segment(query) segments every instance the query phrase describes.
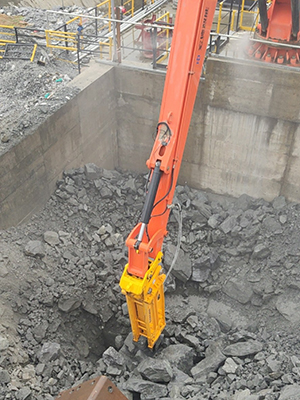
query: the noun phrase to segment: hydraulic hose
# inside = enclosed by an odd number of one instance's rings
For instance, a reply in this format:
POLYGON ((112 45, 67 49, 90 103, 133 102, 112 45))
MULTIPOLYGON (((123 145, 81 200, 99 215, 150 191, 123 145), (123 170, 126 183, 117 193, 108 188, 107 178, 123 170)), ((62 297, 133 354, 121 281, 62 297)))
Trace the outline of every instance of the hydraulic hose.
POLYGON ((172 205, 172 208, 174 208, 178 210, 178 229, 177 244, 173 259, 170 267, 166 275, 166 277, 164 283, 166 284, 167 281, 170 274, 173 269, 176 262, 179 254, 181 241, 182 237, 182 217, 183 219, 182 213, 182 209, 180 205, 180 204, 177 203, 176 205, 172 205))
POLYGON ((142 223, 148 224, 150 219, 157 191, 161 176, 162 172, 160 168, 161 161, 157 161, 152 175, 151 181, 149 185, 149 189, 146 197, 145 202, 142 213, 141 220, 142 223))
POLYGON ((259 5, 259 10, 261 25, 262 35, 265 36, 266 36, 268 25, 267 7, 266 0, 260 0, 258 1, 259 5))
POLYGON ((144 233, 150 220, 152 211, 160 180, 162 173, 160 169, 161 162, 157 161, 154 169, 152 175, 145 201, 144 206, 142 212, 141 219, 142 225, 136 242, 134 246, 137 251, 143 238, 144 233))
POLYGON ((292 21, 292 36, 294 40, 297 40, 297 38, 299 30, 299 1, 297 0, 291 0, 292 21))

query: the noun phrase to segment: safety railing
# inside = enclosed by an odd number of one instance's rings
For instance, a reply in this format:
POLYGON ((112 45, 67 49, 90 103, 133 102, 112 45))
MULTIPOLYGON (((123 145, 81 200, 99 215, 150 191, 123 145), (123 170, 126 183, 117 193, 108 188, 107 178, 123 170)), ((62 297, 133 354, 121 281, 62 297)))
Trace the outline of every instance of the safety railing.
POLYGON ((253 2, 252 6, 248 7, 246 5, 246 0, 241 0, 243 1, 239 4, 238 17, 236 29, 238 30, 251 31, 251 32, 255 31, 255 29, 258 23, 259 15, 259 11, 257 5, 257 0, 253 1, 253 2))
MULTIPOLYGON (((84 52, 91 54, 99 54, 101 59, 116 60, 116 29, 118 24, 121 32, 120 35, 122 44, 117 45, 119 49, 125 49, 127 44, 126 53, 147 54, 147 50, 135 45, 134 30, 135 22, 132 22, 129 26, 125 24, 133 16, 135 12, 155 4, 156 0, 143 0, 139 5, 140 9, 135 9, 138 3, 136 0, 121 0, 120 2, 126 11, 121 16, 119 24, 114 17, 114 11, 112 8, 113 0, 104 0, 94 7, 89 9, 81 15, 71 17, 66 11, 59 12, 65 22, 53 30, 43 30, 31 28, 16 28, 12 26, 5 29, 5 38, 6 42, 17 43, 37 43, 34 39, 39 38, 39 46, 44 46, 52 50, 50 51, 62 60, 65 53, 70 55, 64 58, 69 62, 74 62, 76 58, 76 53, 84 52), (131 36, 132 40, 131 44, 127 42, 126 35, 131 36), (10 39, 6 36, 10 33, 10 39), (9 28, 10 32, 6 31, 9 28)), ((158 44, 156 55, 160 58, 156 61, 161 64, 168 56, 168 49, 170 46, 170 33, 168 29, 160 28, 151 33, 151 43, 155 33, 158 44)), ((157 23, 169 25, 170 21, 169 13, 159 16, 157 23)), ((4 51, 1 46, 1 56, 4 51)), ((2 29, 0 32, 0 41, 1 37, 2 29)), ((124 54, 125 58, 128 54, 124 54)))
MULTIPOLYGON (((124 28, 122 34, 119 39, 117 46, 121 55, 122 62, 126 61, 138 63, 147 63, 152 61, 153 68, 159 68, 162 63, 168 58, 171 42, 173 29, 172 20, 169 12, 161 12, 158 14, 153 14, 151 18, 146 19, 140 23, 132 23, 122 20, 117 23, 117 31, 121 29, 120 25, 124 28)), ((119 37, 117 33, 115 37, 119 37)), ((166 67, 162 65, 163 68, 166 67)))
POLYGON ((46 37, 46 45, 48 48, 52 48, 64 50, 69 51, 77 51, 77 33, 73 32, 67 32, 57 31, 47 30, 45 31, 46 37))
POLYGON ((112 38, 109 38, 108 42, 106 41, 101 41, 99 42, 100 52, 100 58, 101 60, 104 59, 112 60, 113 42, 112 38))
POLYGON ((112 27, 111 16, 112 15, 111 0, 105 0, 98 4, 94 7, 89 9, 87 15, 86 13, 86 18, 81 16, 77 16, 67 21, 62 25, 58 26, 54 31, 65 33, 77 33, 82 34, 89 29, 89 33, 94 32, 94 36, 101 36, 107 32, 111 32, 112 27))
POLYGON ((169 28, 171 21, 169 12, 166 12, 155 20, 156 25, 157 24, 162 25, 162 28, 154 28, 155 32, 156 39, 157 45, 157 51, 160 53, 156 59, 156 64, 162 64, 163 61, 167 59, 169 55, 170 43, 170 39, 172 36, 172 32, 169 28))
MULTIPOLYGON (((77 30, 78 28, 78 26, 82 26, 82 17, 80 16, 76 17, 75 17, 67 21, 64 25, 64 27, 68 27, 68 29, 65 29, 65 32, 69 31, 73 32, 77 30)), ((55 29, 58 31, 59 31, 59 29, 55 29)))
POLYGON ((213 23, 213 29, 216 33, 220 34, 222 33, 229 34, 229 32, 234 30, 234 26, 237 12, 237 10, 233 9, 233 1, 231 4, 230 8, 224 6, 224 1, 220 2, 217 11, 217 18, 216 22, 213 23))
POLYGON ((126 16, 133 16, 134 14, 135 8, 135 4, 134 0, 122 0, 121 3, 121 5, 124 9, 123 15, 126 16))
POLYGON ((33 63, 37 50, 37 44, 19 43, 6 43, 4 49, 1 48, 0 51, 1 53, 0 58, 4 58, 12 60, 14 59, 21 60, 29 60, 33 63))
POLYGON ((218 4, 218 8, 216 10, 215 16, 211 32, 209 44, 209 52, 219 54, 222 48, 228 43, 230 35, 234 30, 235 21, 236 19, 237 11, 234 7, 234 2, 233 0, 229 3, 223 0, 218 4))
MULTIPOLYGON (((100 59, 138 65, 152 65, 152 68, 165 68, 168 62, 173 30, 172 22, 169 11, 156 15, 149 19, 137 23, 129 18, 119 17, 108 18, 108 13, 112 13, 111 0, 105 0, 89 11, 92 15, 85 14, 73 17, 63 24, 60 29, 41 31, 25 28, 11 28, 11 35, 15 29, 15 39, 12 35, 10 40, 18 42, 18 36, 27 43, 36 35, 44 40, 44 46, 51 49, 54 54, 61 59, 70 62, 78 62, 79 71, 81 59, 87 54, 99 55, 100 59), (106 28, 100 36, 95 28, 86 30, 88 26, 106 28), (77 29, 79 25, 84 27, 82 32, 77 29)), ((219 53, 222 45, 229 41, 230 36, 238 16, 240 16, 239 21, 243 22, 241 15, 233 7, 233 0, 231 0, 231 5, 226 4, 227 9, 222 1, 215 18, 213 31, 208 52, 219 53)), ((70 14, 63 12, 56 12, 62 14, 63 18, 69 18, 70 14)), ((144 4, 154 3, 156 0, 147 0, 144 4)), ((41 39, 38 44, 43 46, 41 39)), ((134 6, 134 0, 129 5, 134 6)), ((245 0, 240 4, 245 6, 245 0)), ((117 7, 116 12, 121 10, 117 7)))
MULTIPOLYGON (((104 0, 104 1, 100 3, 94 8, 95 10, 95 16, 97 17, 101 13, 104 19, 105 18, 109 18, 108 22, 104 21, 104 22, 100 27, 98 23, 97 25, 97 19, 96 22, 96 33, 102 32, 103 30, 107 29, 111 32, 111 23, 110 19, 112 15, 112 13, 111 0, 104 0)), ((94 9, 90 10, 91 11, 94 9)))
POLYGON ((18 59, 29 60, 32 62, 34 60, 37 50, 37 44, 33 42, 37 38, 41 39, 44 35, 44 31, 42 31, 42 35, 39 34, 41 30, 24 27, 16 27, 12 26, 0 25, 0 58, 18 59), (20 43, 19 42, 20 37, 22 39, 20 43))
POLYGON ((3 43, 16 43, 15 27, 14 26, 0 25, 0 42, 3 43))

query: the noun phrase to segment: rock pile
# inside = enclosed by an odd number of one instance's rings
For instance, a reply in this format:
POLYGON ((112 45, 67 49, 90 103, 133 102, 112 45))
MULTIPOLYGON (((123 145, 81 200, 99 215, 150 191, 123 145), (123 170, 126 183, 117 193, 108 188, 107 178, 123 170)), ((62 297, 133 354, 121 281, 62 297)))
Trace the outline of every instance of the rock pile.
MULTIPOLYGON (((0 232, 0 400, 51 400, 63 389, 100 374, 108 375, 131 400, 132 393, 139 393, 141 399, 282 400, 299 399, 300 388, 299 301, 300 297, 299 236, 300 206, 279 196, 271 203, 244 195, 237 199, 218 196, 182 186, 177 186, 174 203, 181 203, 183 226, 179 256, 166 285, 167 326, 155 351, 150 353, 143 338, 137 343, 133 343, 125 300, 121 294, 118 283, 126 261, 127 251, 124 245, 126 237, 139 218, 143 205, 146 177, 118 171, 107 171, 89 163, 83 168, 66 171, 45 208, 25 225, 0 232)), ((171 265, 177 240, 178 214, 174 211, 170 216, 169 233, 164 245, 164 266, 167 271, 171 265)))

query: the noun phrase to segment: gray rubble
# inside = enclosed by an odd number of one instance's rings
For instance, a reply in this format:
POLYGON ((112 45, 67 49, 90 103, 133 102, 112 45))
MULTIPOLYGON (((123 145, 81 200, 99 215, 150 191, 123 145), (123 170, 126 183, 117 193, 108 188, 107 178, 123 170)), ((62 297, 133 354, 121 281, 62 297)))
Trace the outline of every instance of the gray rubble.
MULTIPOLYGON (((145 181, 143 176, 121 171, 107 171, 93 164, 88 164, 81 168, 66 171, 44 209, 27 223, 0 233, 0 400, 53 400, 61 390, 102 374, 107 375, 131 399, 132 393, 139 394, 141 399, 234 400, 295 400, 300 398, 300 342, 299 338, 300 268, 300 206, 279 196, 270 203, 244 195, 236 199, 195 190, 185 186, 178 186, 175 195, 183 210, 183 228, 179 256, 166 286, 166 327, 155 352, 148 351, 145 338, 133 343, 127 308, 118 283, 128 256, 124 241, 141 214, 145 181)), ((77 73, 76 67, 54 58, 48 58, 45 67, 25 61, 1 60, 0 115, 0 153, 8 150, 76 93, 78 89, 69 87, 68 83, 77 73)), ((10 6, 0 11, 14 15, 23 15, 27 22, 38 28, 53 27, 62 22, 55 16, 47 17, 44 11, 10 6)), ((170 215, 169 234, 164 243, 164 267, 166 271, 170 268, 177 243, 178 217, 175 212, 170 215)), ((83 9, 72 6, 69 11, 83 13, 83 9)))
MULTIPOLYGON (((0 266, 1 278, 0 303, 0 400, 25 399, 31 400, 54 399, 59 391, 102 374, 106 375, 131 399, 132 393, 139 393, 141 399, 280 400, 298 398, 300 373, 299 319, 297 309, 300 300, 299 237, 300 206, 280 198, 272 203, 243 196, 237 199, 205 193, 180 185, 175 194, 183 209, 183 227, 180 257, 167 285, 166 298, 166 326, 157 349, 151 353, 144 338, 137 343, 133 342, 125 299, 120 291, 119 280, 127 259, 126 237, 139 218, 143 205, 145 177, 122 171, 107 171, 90 163, 82 168, 66 171, 44 209, 26 224, 0 232, 0 266)), ((164 268, 168 271, 177 242, 178 216, 172 212, 163 249, 166 253, 164 268)))
MULTIPOLYGON (((0 74, 1 78, 0 93, 0 154, 5 153, 24 138, 32 133, 36 127, 45 121, 47 117, 60 108, 79 92, 78 88, 69 84, 78 74, 78 67, 73 54, 61 54, 55 50, 46 48, 45 30, 55 30, 61 28, 65 22, 71 19, 75 13, 82 15, 88 13, 88 8, 74 6, 65 7, 63 11, 70 14, 70 18, 57 14, 51 13, 51 10, 39 9, 28 7, 17 7, 12 4, 0 9, 0 13, 13 18, 22 17, 23 29, 19 39, 20 43, 25 43, 27 47, 16 47, 10 46, 6 58, 0 59, 0 74), (34 61, 30 61, 34 45, 37 45, 34 61), (46 62, 39 64, 41 57, 46 62)), ((76 32, 77 26, 75 21, 68 29, 76 32)), ((62 7, 56 7, 54 11, 62 11, 62 7)), ((10 37, 6 37, 2 34, 1 39, 13 39, 10 37)), ((85 64, 90 60, 86 57, 85 64)), ((86 27, 87 32, 92 28, 86 27)))

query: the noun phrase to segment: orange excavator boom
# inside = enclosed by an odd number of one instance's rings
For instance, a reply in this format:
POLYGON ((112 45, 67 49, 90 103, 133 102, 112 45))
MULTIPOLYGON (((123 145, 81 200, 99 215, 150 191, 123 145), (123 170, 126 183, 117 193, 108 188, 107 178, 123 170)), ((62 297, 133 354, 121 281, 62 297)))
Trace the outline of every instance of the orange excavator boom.
POLYGON ((150 171, 150 176, 146 198, 140 221, 127 238, 128 254, 129 259, 122 276, 120 283, 123 292, 126 296, 134 339, 136 342, 141 335, 147 337, 149 348, 153 347, 165 325, 164 296, 163 286, 165 275, 161 273, 162 245, 167 232, 167 224, 182 159, 203 65, 217 1, 213 0, 180 0, 178 6, 170 56, 166 78, 155 142, 147 165, 150 171))

